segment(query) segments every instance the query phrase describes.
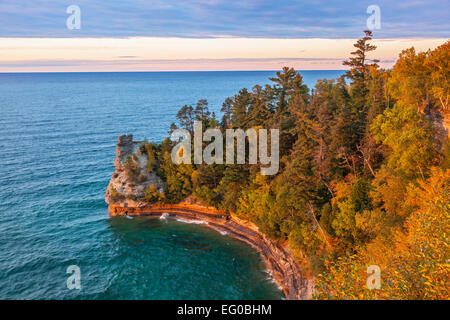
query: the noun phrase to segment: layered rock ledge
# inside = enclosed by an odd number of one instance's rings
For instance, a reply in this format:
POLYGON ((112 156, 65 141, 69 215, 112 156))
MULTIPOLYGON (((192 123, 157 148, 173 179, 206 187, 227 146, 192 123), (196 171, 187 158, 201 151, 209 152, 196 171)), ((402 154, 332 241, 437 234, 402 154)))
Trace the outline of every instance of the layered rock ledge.
MULTIPOLYGON (((305 278, 302 274, 301 269, 292 252, 286 244, 278 243, 268 238, 258 230, 257 226, 247 221, 242 220, 232 214, 223 213, 211 207, 206 207, 198 204, 186 202, 175 204, 150 204, 134 199, 119 199, 112 197, 110 188, 131 192, 139 192, 150 183, 145 181, 142 186, 131 184, 133 188, 129 187, 123 169, 123 160, 138 149, 139 143, 133 142, 131 136, 121 136, 117 148, 117 157, 115 162, 116 172, 114 173, 105 195, 105 200, 109 205, 109 216, 135 216, 158 217, 164 215, 186 221, 202 221, 207 226, 217 231, 224 233, 233 238, 246 242, 258 250, 271 273, 274 280, 283 290, 287 300, 311 299, 313 288, 313 280, 305 278)), ((149 179, 160 187, 162 183, 156 175, 149 175, 149 179)))
POLYGON ((220 232, 225 232, 230 236, 245 242, 256 248, 260 253, 267 266, 272 273, 272 276, 275 281, 283 290, 287 299, 310 299, 313 285, 312 280, 304 278, 301 274, 301 270, 292 253, 287 247, 276 243, 268 238, 258 231, 257 227, 247 222, 230 215, 224 214, 212 208, 203 207, 198 205, 186 203, 182 203, 171 205, 161 205, 134 207, 129 207, 125 203, 109 205, 109 212, 111 216, 118 216, 123 215, 136 216, 159 217, 165 213, 170 217, 177 218, 186 221, 203 221, 207 226, 220 232))

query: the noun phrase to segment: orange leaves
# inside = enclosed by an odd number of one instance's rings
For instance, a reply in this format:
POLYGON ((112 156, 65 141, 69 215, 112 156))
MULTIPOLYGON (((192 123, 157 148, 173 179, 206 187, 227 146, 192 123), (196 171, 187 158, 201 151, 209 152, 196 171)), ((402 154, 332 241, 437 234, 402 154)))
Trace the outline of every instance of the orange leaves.
POLYGON ((427 181, 418 181, 419 187, 408 187, 408 204, 412 206, 419 206, 426 202, 432 205, 438 205, 443 200, 447 199, 447 207, 450 202, 449 196, 450 184, 450 170, 446 170, 444 171, 437 168, 432 168, 432 173, 430 177, 427 181), (441 199, 442 196, 446 199, 441 199))
POLYGON ((420 181, 416 187, 409 187, 406 196, 406 203, 414 207, 404 226, 404 233, 395 228, 391 230, 394 235, 392 240, 388 238, 378 237, 366 246, 359 249, 357 255, 339 257, 336 261, 326 261, 326 271, 317 277, 316 298, 353 299, 450 299, 450 266, 449 262, 450 250, 449 246, 450 240, 450 170, 444 170, 437 168, 432 168, 430 178, 425 181, 420 181), (370 264, 380 265, 382 285, 380 290, 367 290, 364 285, 364 270, 370 264))

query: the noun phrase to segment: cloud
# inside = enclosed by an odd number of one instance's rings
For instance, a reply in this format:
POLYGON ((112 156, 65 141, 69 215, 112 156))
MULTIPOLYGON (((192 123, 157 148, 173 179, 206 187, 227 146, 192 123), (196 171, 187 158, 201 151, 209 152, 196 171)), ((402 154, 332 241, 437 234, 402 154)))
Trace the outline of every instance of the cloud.
MULTIPOLYGON (((54 0, 23 0, 19 3, 15 0, 3 0, 0 4, 0 37, 123 37, 142 36, 199 38, 232 37, 291 38, 358 38, 366 25, 366 7, 372 3, 366 1, 358 2, 346 2, 334 0, 297 1, 229 0, 159 0, 155 1, 133 0, 110 1, 92 0, 73 0, 69 2, 54 0), (77 4, 81 9, 81 30, 68 30, 65 23, 68 16, 65 9, 71 4, 77 4)), ((382 0, 375 3, 381 7, 382 29, 375 32, 377 38, 421 37, 448 37, 450 26, 448 20, 449 2, 437 0, 421 1, 392 1, 382 0)))
MULTIPOLYGON (((343 58, 241 58, 219 59, 161 59, 157 60, 147 59, 109 61, 111 60, 63 60, 19 61, 4 63, 0 61, 0 72, 57 72, 66 71, 70 72, 77 71, 82 72, 86 71, 90 72, 95 71, 208 71, 227 70, 231 71, 238 70, 278 70, 285 66, 293 67, 298 70, 342 70, 346 69, 342 65, 343 58)), ((391 67, 395 61, 393 60, 383 60, 379 63, 384 67, 391 67)))
MULTIPOLYGON (((353 48, 354 39, 316 39, 230 38, 199 39, 187 38, 137 37, 119 38, 0 38, 0 72, 67 71, 124 71, 201 70, 275 70, 287 65, 303 70, 312 69, 343 69, 342 61, 348 57, 353 48)), ((390 67, 401 50, 413 46, 420 51, 431 49, 445 42, 447 38, 429 39, 398 38, 394 39, 373 40, 378 49, 368 57, 381 60, 382 67, 390 67)))

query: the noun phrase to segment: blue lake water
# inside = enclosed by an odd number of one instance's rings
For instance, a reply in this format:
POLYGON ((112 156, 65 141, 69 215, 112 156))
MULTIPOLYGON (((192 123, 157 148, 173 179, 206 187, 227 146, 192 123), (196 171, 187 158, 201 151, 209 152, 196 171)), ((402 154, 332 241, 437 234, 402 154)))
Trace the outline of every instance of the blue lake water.
MULTIPOLYGON (((210 110, 218 114, 223 101, 243 87, 251 88, 255 84, 265 85, 276 72, 191 72, 0 74, 0 299, 280 299, 283 295, 270 278, 257 252, 248 245, 222 235, 201 225, 181 223, 173 220, 109 218, 103 195, 112 173, 117 136, 130 132, 138 139, 160 141, 164 138, 180 107, 204 98, 210 103, 210 110), (81 271, 81 290, 68 290, 66 268, 71 265, 78 265, 81 271)), ((303 71, 304 82, 311 88, 317 79, 338 77, 343 71, 303 71)))

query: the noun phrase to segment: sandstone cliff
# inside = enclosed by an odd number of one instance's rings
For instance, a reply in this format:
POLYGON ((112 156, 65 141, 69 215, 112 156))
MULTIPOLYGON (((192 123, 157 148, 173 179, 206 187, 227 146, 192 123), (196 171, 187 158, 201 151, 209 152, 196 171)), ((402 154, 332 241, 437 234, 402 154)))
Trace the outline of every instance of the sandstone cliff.
POLYGON ((155 172, 149 172, 147 168, 148 158, 146 154, 140 151, 141 146, 145 145, 145 141, 133 141, 133 135, 123 135, 119 137, 116 149, 117 156, 114 162, 114 165, 116 170, 113 174, 108 186, 106 190, 105 199, 108 204, 119 202, 126 206, 143 206, 147 204, 143 199, 145 195, 145 190, 153 185, 158 189, 162 190, 163 184, 162 180, 157 176, 155 172), (137 179, 132 179, 126 169, 126 160, 132 160, 135 165, 137 179))

